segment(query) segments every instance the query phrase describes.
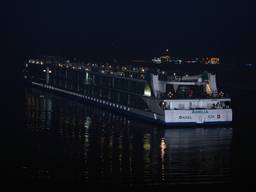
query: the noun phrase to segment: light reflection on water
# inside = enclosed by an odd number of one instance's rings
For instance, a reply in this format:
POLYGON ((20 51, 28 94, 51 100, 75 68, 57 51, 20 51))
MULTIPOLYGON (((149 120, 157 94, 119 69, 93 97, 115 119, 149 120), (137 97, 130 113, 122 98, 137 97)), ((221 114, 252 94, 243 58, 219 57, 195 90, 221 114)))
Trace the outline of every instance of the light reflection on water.
POLYGON ((231 174, 232 128, 170 128, 166 129, 160 126, 154 125, 129 117, 115 113, 105 109, 86 103, 79 102, 52 94, 47 94, 38 90, 34 89, 26 92, 26 123, 28 130, 32 132, 33 138, 31 147, 33 152, 27 164, 33 159, 33 163, 28 164, 30 171, 29 178, 35 180, 44 180, 61 181, 65 180, 72 181, 82 181, 90 183, 118 183, 124 185, 134 185, 138 184, 151 185, 171 184, 174 183, 231 182, 232 179, 231 174))

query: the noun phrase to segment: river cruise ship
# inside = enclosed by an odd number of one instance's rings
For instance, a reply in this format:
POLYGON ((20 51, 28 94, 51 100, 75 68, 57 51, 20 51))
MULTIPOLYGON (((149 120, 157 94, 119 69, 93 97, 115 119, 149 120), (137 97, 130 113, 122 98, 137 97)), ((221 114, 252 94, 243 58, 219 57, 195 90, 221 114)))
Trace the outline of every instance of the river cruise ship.
POLYGON ((112 65, 108 63, 101 64, 97 63, 87 63, 75 60, 67 60, 62 58, 52 57, 39 57, 29 59, 25 64, 25 69, 24 78, 33 85, 45 89, 78 98, 85 102, 94 102, 112 110, 112 109, 134 115, 141 118, 166 125, 189 125, 224 124, 232 122, 232 116, 231 99, 225 95, 222 91, 218 90, 216 80, 216 75, 205 71, 198 74, 186 74, 183 72, 174 72, 161 70, 156 68, 152 69, 148 67, 128 65, 112 65))

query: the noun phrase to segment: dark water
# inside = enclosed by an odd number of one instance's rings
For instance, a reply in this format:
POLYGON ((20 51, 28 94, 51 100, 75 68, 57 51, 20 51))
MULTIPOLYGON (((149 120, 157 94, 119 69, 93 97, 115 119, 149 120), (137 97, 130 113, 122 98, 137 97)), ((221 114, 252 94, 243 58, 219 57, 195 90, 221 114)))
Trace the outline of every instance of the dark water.
POLYGON ((35 89, 27 89, 25 93, 25 127, 23 131, 24 135, 22 157, 17 156, 16 168, 10 173, 17 178, 27 181, 63 181, 84 183, 96 185, 115 185, 131 187, 136 186, 162 186, 174 184, 227 183, 232 183, 232 149, 233 127, 214 127, 186 128, 176 127, 168 128, 148 123, 144 121, 112 112, 88 103, 83 103, 35 89))

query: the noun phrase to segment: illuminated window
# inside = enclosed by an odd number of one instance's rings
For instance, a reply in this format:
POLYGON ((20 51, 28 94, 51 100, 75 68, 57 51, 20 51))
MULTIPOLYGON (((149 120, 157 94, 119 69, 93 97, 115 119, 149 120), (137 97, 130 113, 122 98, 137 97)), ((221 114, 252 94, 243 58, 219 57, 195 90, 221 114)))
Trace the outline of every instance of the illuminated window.
POLYGON ((151 96, 151 89, 148 83, 146 83, 144 87, 144 96, 152 97, 151 96))

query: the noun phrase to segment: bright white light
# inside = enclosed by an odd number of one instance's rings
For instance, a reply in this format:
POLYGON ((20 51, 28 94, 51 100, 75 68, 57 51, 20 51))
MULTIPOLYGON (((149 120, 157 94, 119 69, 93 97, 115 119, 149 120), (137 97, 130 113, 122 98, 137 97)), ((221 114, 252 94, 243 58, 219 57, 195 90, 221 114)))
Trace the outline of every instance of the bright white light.
POLYGON ((43 71, 44 72, 46 72, 45 68, 43 71))
POLYGON ((86 81, 89 81, 89 74, 87 72, 85 77, 86 81))
POLYGON ((151 97, 151 89, 149 85, 147 84, 145 84, 144 91, 144 95, 150 97, 151 97))
POLYGON ((49 73, 52 73, 51 69, 50 71, 49 69, 49 73))

